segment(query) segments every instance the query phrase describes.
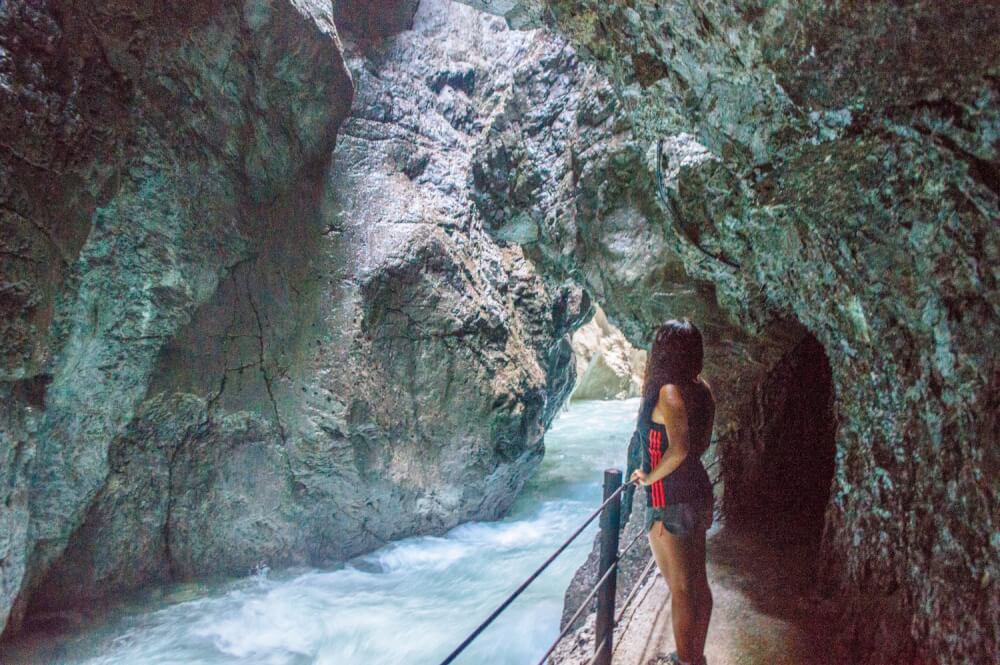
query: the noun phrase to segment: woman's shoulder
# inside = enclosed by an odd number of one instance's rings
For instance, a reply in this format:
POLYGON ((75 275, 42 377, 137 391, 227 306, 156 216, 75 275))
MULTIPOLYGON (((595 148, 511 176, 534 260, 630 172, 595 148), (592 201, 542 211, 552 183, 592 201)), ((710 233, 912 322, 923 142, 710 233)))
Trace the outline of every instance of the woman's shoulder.
MULTIPOLYGON (((670 383, 666 383, 661 386, 659 396, 661 400, 671 400, 682 401, 682 387, 678 384, 670 383)), ((704 388, 710 394, 713 392, 711 386, 704 377, 699 376, 692 381, 704 388)))
POLYGON ((661 386, 659 397, 659 401, 665 406, 672 408, 683 408, 684 403, 681 388, 678 384, 666 383, 661 386))
MULTIPOLYGON (((684 392, 679 384, 668 383, 662 385, 658 396, 659 406, 669 410, 678 410, 683 411, 685 402, 684 397, 684 392)), ((713 403, 715 400, 714 394, 708 382, 704 378, 699 376, 692 382, 701 387, 705 399, 713 403)))

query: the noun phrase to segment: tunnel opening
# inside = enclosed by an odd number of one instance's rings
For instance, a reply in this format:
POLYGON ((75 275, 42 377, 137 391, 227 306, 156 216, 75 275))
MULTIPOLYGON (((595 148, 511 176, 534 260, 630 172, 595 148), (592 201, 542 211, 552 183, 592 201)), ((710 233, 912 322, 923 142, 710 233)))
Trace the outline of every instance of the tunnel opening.
POLYGON ((819 546, 834 468, 836 424, 834 392, 830 365, 822 344, 809 332, 783 357, 754 389, 754 397, 747 402, 736 434, 719 447, 724 481, 723 510, 728 527, 767 535, 768 539, 819 546))

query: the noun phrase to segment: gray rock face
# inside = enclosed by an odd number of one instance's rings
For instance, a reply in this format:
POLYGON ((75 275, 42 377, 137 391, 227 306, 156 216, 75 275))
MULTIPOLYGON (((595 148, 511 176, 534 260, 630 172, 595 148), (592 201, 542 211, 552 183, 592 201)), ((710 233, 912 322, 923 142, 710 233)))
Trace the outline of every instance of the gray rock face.
POLYGON ((98 10, 73 3, 7 2, 0 10, 0 68, 4 139, 0 154, 0 209, 2 216, 3 351, 4 435, 2 442, 4 521, 0 549, 0 626, 4 625, 16 597, 15 627, 30 590, 60 553, 108 475, 108 447, 134 417, 152 377, 159 353, 234 266, 251 254, 279 219, 294 227, 315 223, 316 213, 307 203, 323 182, 317 178, 332 150, 338 121, 348 112, 352 91, 329 10, 309 3, 247 3, 237 8, 214 2, 197 3, 181 12, 144 10, 129 3, 104 3, 98 10))
MULTIPOLYGON (((766 334, 749 333, 720 303, 714 284, 685 262, 697 260, 697 250, 691 248, 657 199, 652 156, 635 137, 634 122, 624 102, 601 74, 580 61, 571 47, 553 40, 544 58, 522 62, 514 74, 521 84, 515 87, 500 113, 495 113, 475 152, 481 156, 473 170, 475 202, 492 235, 502 242, 520 245, 547 278, 555 283, 576 280, 604 309, 608 317, 638 349, 648 349, 651 333, 666 319, 688 316, 702 328, 706 345, 706 370, 719 401, 717 428, 722 435, 735 430, 747 396, 744 386, 761 382, 769 370, 805 333, 799 324, 776 317, 760 323, 766 334)), ((701 147, 691 159, 701 158, 707 152, 701 147)))
POLYGON ((647 359, 647 352, 633 348, 621 332, 610 323, 600 306, 596 306, 593 318, 574 332, 571 339, 576 365, 576 381, 570 400, 604 399, 625 399, 638 396, 641 392, 643 374, 647 359))
MULTIPOLYGON (((996 515, 1000 514, 996 477, 998 366, 990 341, 997 335, 1000 171, 996 31, 1000 26, 994 3, 792 3, 750 4, 565 2, 561 0, 525 0, 504 5, 499 14, 542 17, 608 74, 629 128, 613 169, 599 177, 600 187, 586 187, 588 165, 566 170, 586 189, 606 194, 603 229, 620 219, 621 237, 642 239, 626 253, 650 259, 676 256, 666 274, 685 272, 710 288, 726 320, 758 342, 775 341, 775 330, 807 328, 821 344, 831 365, 837 423, 835 464, 823 538, 823 579, 849 603, 842 632, 864 663, 988 662, 997 651, 999 550, 996 546, 996 515), (663 205, 627 215, 622 200, 635 201, 657 167, 663 171, 663 205), (647 238, 662 226, 672 254, 647 238), (662 141, 664 157, 656 164, 655 142, 662 141)), ((607 264, 614 247, 628 247, 626 240, 573 250, 604 235, 593 224, 581 233, 581 208, 571 217, 552 207, 537 248, 590 288, 634 343, 642 340, 644 312, 615 300, 616 294, 637 292, 607 264), (613 288, 593 288, 600 274, 613 288)), ((509 211, 494 196, 495 226, 504 228, 536 205, 514 189, 509 211)), ((731 413, 718 444, 723 449, 755 440, 739 413, 731 413)), ((517 182, 529 182, 530 169, 512 169, 502 139, 495 142, 497 171, 525 173, 517 182)), ((734 449, 724 454, 726 479, 742 473, 732 463, 754 453, 734 449)), ((770 368, 802 338, 799 332, 762 363, 770 368)), ((766 371, 737 382, 751 396, 763 384, 766 371)), ((495 176, 484 189, 496 191, 505 178, 495 176)), ((656 303, 645 291, 638 303, 656 303)))
POLYGON ((536 35, 511 33, 496 19, 430 1, 420 10, 414 32, 389 36, 409 25, 415 3, 389 3, 393 21, 369 23, 361 5, 341 2, 332 10, 308 3, 194 7, 182 17, 106 7, 95 21, 71 8, 4 5, 4 63, 35 57, 40 64, 6 70, 4 128, 39 122, 38 99, 68 114, 50 125, 69 132, 77 104, 94 104, 95 116, 76 141, 14 132, 21 142, 4 153, 4 242, 5 318, 0 473, 9 510, 0 516, 0 612, 14 633, 25 616, 85 604, 151 583, 216 574, 245 574, 257 566, 332 563, 405 535, 443 531, 463 520, 501 517, 543 455, 543 433, 574 384, 568 333, 590 313, 590 301, 577 285, 543 282, 518 246, 500 247, 485 233, 468 194, 471 150, 486 118, 514 85, 504 60, 533 57, 536 35), (349 26, 347 62, 333 21, 349 26), (24 44, 24 21, 38 27, 37 44, 24 44), (42 182, 59 187, 58 197, 27 190, 42 182), (60 177, 36 177, 50 161, 60 177))

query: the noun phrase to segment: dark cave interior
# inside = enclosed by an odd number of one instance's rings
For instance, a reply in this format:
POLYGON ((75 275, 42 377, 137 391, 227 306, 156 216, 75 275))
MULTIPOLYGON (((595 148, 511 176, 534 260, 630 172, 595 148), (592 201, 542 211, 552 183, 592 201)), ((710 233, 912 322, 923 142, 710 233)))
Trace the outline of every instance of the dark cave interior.
POLYGON ((723 471, 726 483, 723 501, 725 515, 730 526, 767 533, 771 537, 817 545, 821 537, 834 467, 836 423, 831 369, 823 346, 810 334, 806 334, 757 388, 753 409, 741 431, 721 448, 723 471))

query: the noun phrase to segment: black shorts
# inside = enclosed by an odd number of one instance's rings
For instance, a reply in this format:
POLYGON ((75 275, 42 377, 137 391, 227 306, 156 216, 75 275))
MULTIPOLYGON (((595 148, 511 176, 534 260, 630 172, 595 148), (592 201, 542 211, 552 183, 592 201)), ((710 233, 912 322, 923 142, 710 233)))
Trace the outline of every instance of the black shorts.
POLYGON ((648 533, 657 520, 661 521, 666 529, 676 536, 685 536, 691 534, 702 524, 710 524, 710 516, 704 514, 709 508, 706 501, 669 504, 663 507, 655 507, 647 506, 645 528, 648 533))

